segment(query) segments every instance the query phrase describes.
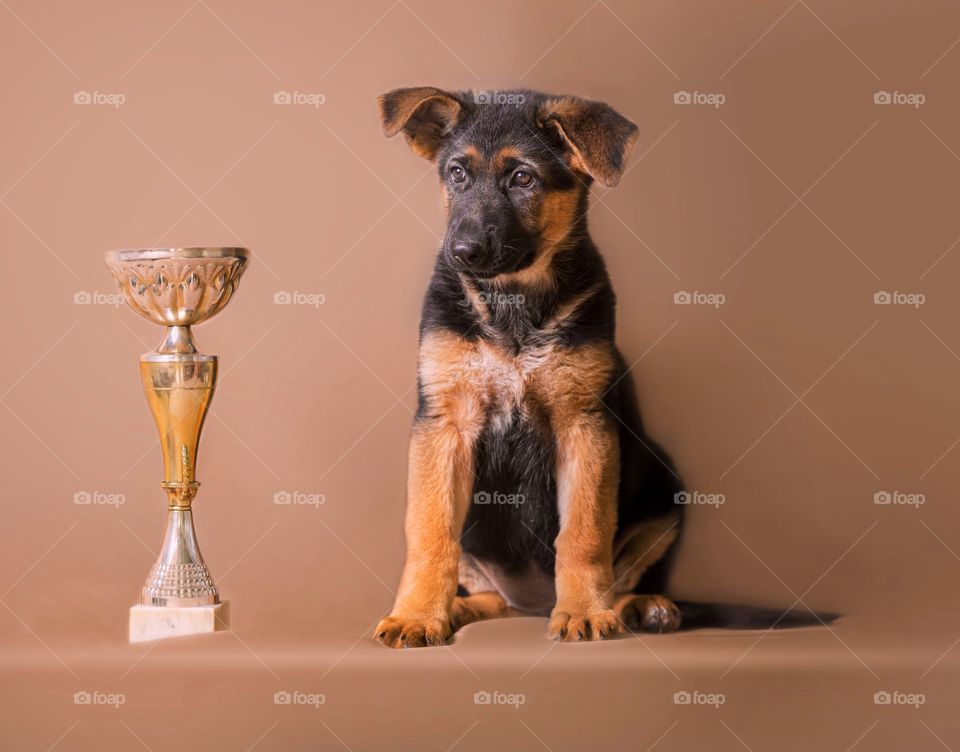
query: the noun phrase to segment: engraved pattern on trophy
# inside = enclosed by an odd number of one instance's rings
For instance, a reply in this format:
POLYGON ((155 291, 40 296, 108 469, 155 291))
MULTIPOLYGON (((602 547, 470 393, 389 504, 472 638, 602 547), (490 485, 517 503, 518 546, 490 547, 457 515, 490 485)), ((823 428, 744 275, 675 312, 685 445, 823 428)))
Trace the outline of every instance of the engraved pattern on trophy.
MULTIPOLYGON (((223 258, 196 257, 170 258, 155 257, 158 251, 146 250, 142 252, 121 252, 144 254, 133 260, 117 263, 108 262, 129 304, 144 315, 157 323, 165 325, 186 325, 199 323, 212 316, 226 305, 235 290, 246 263, 246 258, 238 256, 223 258)), ((233 251, 240 249, 223 249, 233 251)))

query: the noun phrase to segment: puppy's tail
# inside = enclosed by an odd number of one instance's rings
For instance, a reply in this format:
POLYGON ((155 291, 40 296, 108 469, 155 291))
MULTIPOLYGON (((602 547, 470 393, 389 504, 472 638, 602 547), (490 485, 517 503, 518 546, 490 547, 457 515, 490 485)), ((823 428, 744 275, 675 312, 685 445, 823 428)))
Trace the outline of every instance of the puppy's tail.
POLYGON ((828 625, 839 618, 840 614, 828 612, 815 613, 808 610, 785 610, 773 608, 734 604, 708 603, 685 601, 674 601, 681 613, 681 630, 689 630, 707 628, 745 629, 778 629, 828 625))

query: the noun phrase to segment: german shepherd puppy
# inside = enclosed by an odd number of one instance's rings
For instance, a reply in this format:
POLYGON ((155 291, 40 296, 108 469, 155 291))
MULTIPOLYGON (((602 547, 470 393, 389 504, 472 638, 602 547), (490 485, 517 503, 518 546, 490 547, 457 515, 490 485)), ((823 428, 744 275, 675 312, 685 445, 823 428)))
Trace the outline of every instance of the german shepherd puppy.
MULTIPOLYGON (((516 614, 549 615, 548 636, 558 641, 607 639, 620 631, 671 632, 686 620, 712 616, 711 607, 678 606, 661 593, 667 559, 680 533, 683 506, 677 503, 682 486, 670 459, 644 432, 627 367, 615 344, 615 297, 605 265, 587 230, 588 193, 593 180, 610 187, 619 182, 638 129, 605 103, 519 90, 482 95, 421 87, 395 90, 378 98, 385 135, 403 134, 414 153, 437 164, 448 223, 422 310, 418 364, 418 407, 410 442, 406 521, 407 555, 393 611, 376 626, 375 638, 391 647, 443 645, 457 628, 474 621, 516 614)), ((779 613, 770 612, 761 620, 773 625, 779 613)))

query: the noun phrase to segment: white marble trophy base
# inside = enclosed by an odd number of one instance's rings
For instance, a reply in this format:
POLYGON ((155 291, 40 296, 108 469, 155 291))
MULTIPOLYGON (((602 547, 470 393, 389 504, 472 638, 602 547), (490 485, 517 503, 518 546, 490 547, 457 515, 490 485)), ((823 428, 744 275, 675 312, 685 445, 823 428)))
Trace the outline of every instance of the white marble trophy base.
POLYGON ((213 606, 165 607, 141 605, 135 605, 130 608, 129 629, 129 643, 135 643, 188 635, 229 630, 229 602, 225 601, 213 606))

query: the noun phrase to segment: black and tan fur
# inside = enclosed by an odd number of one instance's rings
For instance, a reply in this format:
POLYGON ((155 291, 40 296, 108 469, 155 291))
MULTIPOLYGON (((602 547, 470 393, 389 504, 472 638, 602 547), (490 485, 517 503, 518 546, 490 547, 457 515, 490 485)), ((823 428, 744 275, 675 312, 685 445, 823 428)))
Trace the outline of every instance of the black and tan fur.
POLYGON ((602 259, 587 231, 588 191, 593 180, 610 187, 618 182, 637 134, 636 127, 605 104, 567 96, 555 97, 527 91, 502 93, 493 104, 479 103, 470 92, 452 93, 426 87, 392 91, 378 100, 386 135, 403 133, 414 152, 437 163, 449 225, 423 305, 418 364, 419 405, 410 442, 406 523, 407 557, 393 611, 375 629, 375 637, 393 648, 443 644, 458 627, 477 620, 524 613, 550 616, 547 635, 556 640, 604 639, 623 629, 663 632, 677 630, 685 613, 661 593, 664 567, 680 531, 682 507, 674 501, 682 487, 668 456, 644 433, 628 371, 615 345, 615 297, 602 259), (513 499, 515 503, 479 503, 485 495, 513 499))

